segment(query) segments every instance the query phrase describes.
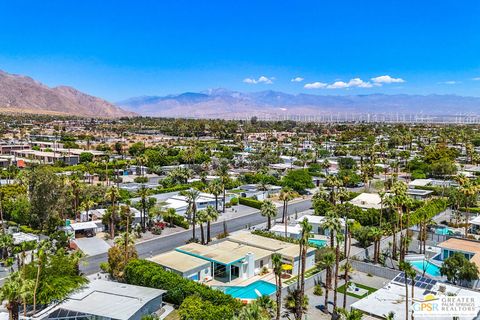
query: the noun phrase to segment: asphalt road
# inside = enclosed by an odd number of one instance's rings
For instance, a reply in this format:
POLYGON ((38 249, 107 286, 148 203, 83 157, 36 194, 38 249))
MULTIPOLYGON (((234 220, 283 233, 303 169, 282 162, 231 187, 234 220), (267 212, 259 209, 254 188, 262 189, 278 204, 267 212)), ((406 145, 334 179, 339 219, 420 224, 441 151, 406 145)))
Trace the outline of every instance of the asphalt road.
MULTIPOLYGON (((186 243, 192 236, 192 230, 185 230, 185 231, 154 239, 137 244, 136 246, 139 257, 146 258, 154 256, 171 250, 186 243)), ((227 228, 228 232, 232 232, 244 229, 247 226, 252 226, 264 223, 267 220, 259 214, 259 210, 251 214, 226 220, 227 228)), ((100 271, 99 266, 101 262, 107 261, 107 253, 98 255, 90 256, 83 259, 80 268, 83 273, 88 275, 100 271)), ((294 203, 288 205, 288 215, 293 215, 309 209, 311 206, 311 200, 305 200, 294 203)), ((211 225, 211 232, 212 236, 216 235, 223 232, 223 220, 220 220, 211 225)), ((277 218, 280 218, 282 213, 282 207, 280 207, 277 214, 277 218)), ((197 230, 197 238, 200 233, 199 227, 197 230)))

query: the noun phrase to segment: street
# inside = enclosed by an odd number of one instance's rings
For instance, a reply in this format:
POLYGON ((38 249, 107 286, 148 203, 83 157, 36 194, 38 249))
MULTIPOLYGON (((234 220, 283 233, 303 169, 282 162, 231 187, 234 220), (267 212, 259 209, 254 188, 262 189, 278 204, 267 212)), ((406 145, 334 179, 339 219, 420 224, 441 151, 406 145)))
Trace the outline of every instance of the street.
MULTIPOLYGON (((186 243, 192 236, 192 229, 143 242, 136 245, 137 251, 140 258, 148 258, 171 250, 186 243)), ((228 232, 238 231, 243 229, 247 226, 254 226, 266 222, 266 219, 260 215, 258 210, 251 214, 227 220, 226 221, 228 232)), ((99 254, 101 255, 89 256, 83 259, 80 266, 80 270, 85 274, 91 274, 100 271, 99 263, 107 261, 107 254, 99 254)), ((311 206, 311 200, 302 200, 288 205, 288 215, 294 215, 303 211, 308 210, 311 206)), ((223 231, 223 220, 220 220, 211 225, 211 233, 213 237, 223 231)), ((278 208, 277 218, 281 218, 282 211, 282 207, 278 208)), ((196 231, 198 235, 201 229, 197 227, 196 231)))

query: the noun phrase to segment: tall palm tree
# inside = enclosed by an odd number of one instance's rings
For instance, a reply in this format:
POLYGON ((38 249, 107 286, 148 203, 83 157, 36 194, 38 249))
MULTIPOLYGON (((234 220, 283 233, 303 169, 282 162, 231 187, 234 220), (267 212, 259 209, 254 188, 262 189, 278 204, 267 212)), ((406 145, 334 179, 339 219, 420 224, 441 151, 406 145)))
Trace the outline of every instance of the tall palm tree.
POLYGON ((282 224, 283 222, 285 225, 285 237, 287 237, 287 226, 288 221, 287 217, 288 213, 288 202, 294 199, 294 198, 296 194, 294 190, 289 187, 283 187, 281 191, 279 197, 279 199, 283 201, 282 224))
POLYGON ((277 209, 275 205, 272 201, 269 200, 265 200, 262 204, 260 213, 263 217, 267 217, 267 229, 270 230, 271 228, 271 219, 276 217, 277 213, 277 209))
POLYGON ((113 186, 108 189, 106 193, 106 197, 111 204, 111 212, 109 222, 110 236, 112 240, 115 236, 115 223, 117 219, 117 214, 116 203, 120 195, 118 188, 115 186, 113 186))
POLYGON ((219 211, 212 206, 210 204, 205 210, 207 217, 206 216, 207 222, 207 242, 208 244, 211 240, 211 222, 217 221, 219 217, 219 211))
POLYGON ((205 239, 204 229, 203 224, 207 222, 208 220, 208 215, 206 211, 207 210, 202 210, 198 211, 196 216, 197 222, 200 226, 201 240, 201 244, 206 244, 205 239))
POLYGON ((320 261, 319 263, 319 267, 326 270, 325 287, 325 303, 324 301, 325 308, 328 312, 328 301, 329 291, 332 287, 332 270, 335 264, 335 258, 336 260, 335 252, 330 250, 329 250, 322 256, 320 261))
POLYGON ((273 271, 275 276, 276 286, 276 315, 275 319, 280 320, 281 303, 282 285, 282 270, 283 272, 282 266, 283 266, 282 262, 282 258, 280 254, 276 253, 275 252, 272 256, 272 261, 273 271))
POLYGON ((220 179, 213 179, 209 184, 207 188, 207 191, 215 196, 215 208, 218 212, 218 197, 223 191, 222 183, 220 179))
MULTIPOLYGON (((348 288, 349 283, 348 279, 349 277, 349 273, 353 272, 353 268, 347 256, 347 261, 342 265, 341 270, 343 270, 344 274, 345 284, 345 288, 348 288)), ((345 310, 346 306, 346 302, 347 296, 345 293, 343 296, 343 306, 342 306, 345 310)))
POLYGON ((145 232, 146 224, 146 220, 147 212, 146 214, 147 208, 147 198, 149 194, 149 190, 142 184, 139 190, 138 191, 138 195, 140 196, 141 214, 141 221, 142 231, 145 232))
POLYGON ((19 272, 14 272, 7 278, 3 285, 0 289, 0 301, 7 301, 6 305, 9 315, 9 320, 19 320, 19 308, 21 301, 21 295, 20 297, 21 289, 21 285, 22 278, 19 272))
POLYGON ((186 198, 188 205, 188 211, 191 215, 191 222, 193 227, 192 231, 192 235, 193 241, 196 241, 196 221, 197 207, 196 202, 200 196, 200 192, 198 190, 191 188, 191 189, 183 191, 180 194, 186 197, 186 198))
POLYGON ((222 183, 223 195, 223 213, 225 213, 226 209, 226 185, 228 181, 229 177, 228 173, 229 167, 228 160, 226 159, 222 159, 217 169, 217 175, 219 176, 222 183))
POLYGON ((338 232, 335 235, 336 242, 335 251, 335 264, 334 285, 334 300, 333 305, 334 311, 337 307, 337 300, 338 294, 337 296, 338 287, 339 273, 340 265, 339 267, 340 257, 340 244, 343 239, 344 238, 342 233, 338 232))
POLYGON ((306 217, 300 224, 301 228, 301 233, 299 242, 300 252, 300 260, 299 273, 300 280, 297 284, 297 292, 298 296, 297 301, 296 318, 301 320, 303 312, 302 303, 304 298, 305 288, 305 281, 306 257, 309 245, 309 238, 311 237, 312 225, 310 225, 306 217))
POLYGON ((341 222, 337 215, 335 211, 331 211, 329 212, 328 212, 323 223, 322 224, 322 228, 329 231, 330 242, 330 246, 333 251, 334 247, 335 234, 340 232, 341 230, 341 222))
POLYGON ((338 310, 339 313, 341 318, 339 319, 344 320, 360 320, 363 318, 363 314, 360 310, 354 309, 350 311, 346 310, 346 308, 342 308, 338 310))
MULTIPOLYGON (((409 303, 408 284, 408 279, 410 274, 411 276, 413 267, 412 266, 409 262, 402 261, 399 265, 400 269, 405 273, 405 320, 409 320, 409 303)), ((415 272, 414 269, 413 272, 415 272)))

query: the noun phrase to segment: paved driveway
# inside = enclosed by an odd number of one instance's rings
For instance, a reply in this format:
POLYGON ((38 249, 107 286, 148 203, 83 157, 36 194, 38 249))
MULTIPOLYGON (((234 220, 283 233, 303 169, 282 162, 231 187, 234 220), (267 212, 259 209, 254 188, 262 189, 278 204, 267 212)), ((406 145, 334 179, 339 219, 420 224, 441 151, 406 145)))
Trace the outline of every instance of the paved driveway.
POLYGON ((85 254, 88 256, 93 256, 107 253, 107 252, 110 247, 108 243, 102 239, 97 237, 93 237, 89 238, 84 238, 76 239, 75 242, 80 250, 85 254))

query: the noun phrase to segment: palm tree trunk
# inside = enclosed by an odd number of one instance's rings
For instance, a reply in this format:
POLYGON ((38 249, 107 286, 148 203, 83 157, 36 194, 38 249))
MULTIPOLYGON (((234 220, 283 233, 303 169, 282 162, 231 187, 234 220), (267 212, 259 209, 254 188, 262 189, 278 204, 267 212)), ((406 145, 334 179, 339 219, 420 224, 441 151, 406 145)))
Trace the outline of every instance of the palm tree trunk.
POLYGON ((408 282, 407 280, 408 278, 405 274, 405 297, 406 301, 405 306, 405 319, 408 320, 409 320, 409 307, 408 290, 408 282))
POLYGON ((201 244, 205 244, 205 240, 204 233, 203 223, 200 223, 201 237, 201 244))
POLYGON ((209 221, 207 221, 207 245, 210 241, 211 243, 211 222, 209 221))
POLYGON ((346 309, 346 301, 347 297, 346 290, 347 290, 349 281, 348 282, 349 262, 349 257, 347 256, 346 264, 344 265, 345 267, 344 275, 345 281, 345 291, 343 299, 343 306, 342 304, 343 309, 346 309))
POLYGON ((41 266, 42 260, 40 256, 39 255, 38 263, 36 279, 35 284, 33 295, 33 314, 35 314, 36 310, 36 300, 39 283, 40 278, 41 266))
POLYGON ((325 310, 328 314, 328 301, 329 291, 331 283, 331 269, 329 266, 326 271, 326 276, 325 293, 325 298, 324 302, 325 310))
POLYGON ((281 273, 278 275, 275 276, 278 278, 277 282, 278 281, 276 293, 276 304, 277 302, 276 311, 276 320, 280 320, 281 302, 281 296, 282 284, 281 273))
POLYGON ((223 190, 223 213, 227 212, 226 211, 226 190, 224 185, 223 190))
POLYGON ((334 310, 336 309, 337 305, 337 296, 338 282, 338 278, 339 260, 339 256, 340 252, 339 248, 339 244, 337 241, 336 252, 335 270, 334 281, 334 301, 333 306, 334 310))
POLYGON ((271 218, 269 215, 267 218, 267 229, 270 230, 271 228, 271 218))

